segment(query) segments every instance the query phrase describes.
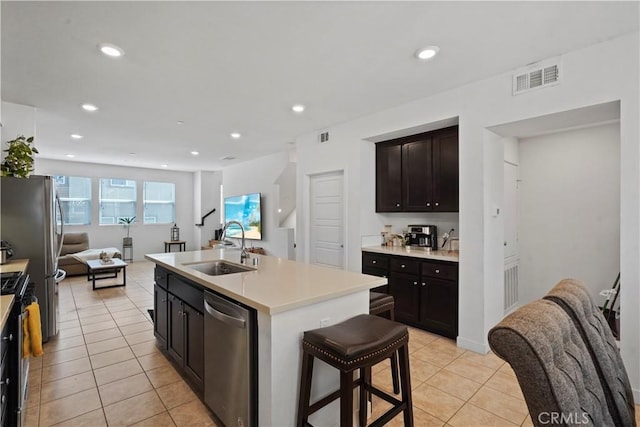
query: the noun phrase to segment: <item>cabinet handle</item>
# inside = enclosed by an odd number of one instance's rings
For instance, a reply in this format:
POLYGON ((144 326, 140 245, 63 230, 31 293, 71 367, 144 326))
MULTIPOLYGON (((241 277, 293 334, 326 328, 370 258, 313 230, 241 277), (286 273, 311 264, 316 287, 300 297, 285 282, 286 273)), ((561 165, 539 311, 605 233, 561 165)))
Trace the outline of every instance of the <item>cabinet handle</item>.
POLYGON ((431 205, 430 202, 427 202, 426 205, 428 207, 432 206, 431 205))
POLYGON ((1 400, 0 400, 3 405, 6 401, 6 395, 2 395, 1 400))
POLYGON ((435 206, 439 206, 439 203, 437 202, 436 201, 435 206))
POLYGON ((440 272, 439 268, 438 270, 437 268, 435 271, 436 274, 439 274, 440 272))
POLYGON ((503 245, 506 247, 507 245, 507 241, 504 241, 503 245))
POLYGON ((376 264, 378 262, 376 260, 372 260, 372 264, 376 264))
POLYGON ((405 268, 407 266, 405 264, 401 264, 401 268, 405 268))
POLYGON ((400 207, 400 203, 396 203, 396 207, 400 207))
POLYGON ((424 287, 425 285, 426 287, 426 283, 424 282, 420 285, 424 287))
POLYGON ((415 281, 412 283, 415 285, 419 284, 415 281))
POLYGON ((9 385, 10 383, 10 378, 6 378, 5 380, 1 381, 0 380, 0 385, 5 385, 3 384, 9 385))
POLYGON ((13 341, 13 336, 14 335, 10 334, 8 336, 1 338, 6 341, 11 341, 9 342, 13 341))

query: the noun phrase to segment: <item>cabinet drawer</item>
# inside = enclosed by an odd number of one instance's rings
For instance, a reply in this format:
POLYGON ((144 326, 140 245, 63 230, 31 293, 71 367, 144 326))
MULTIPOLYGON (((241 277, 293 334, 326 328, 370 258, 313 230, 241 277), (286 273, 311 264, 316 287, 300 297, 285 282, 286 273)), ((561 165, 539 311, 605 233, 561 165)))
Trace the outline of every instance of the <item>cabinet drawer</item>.
POLYGON ((387 278, 388 276, 388 271, 387 269, 383 269, 371 267, 367 267, 363 266, 362 271, 363 274, 366 274, 381 277, 387 278))
MULTIPOLYGON (((366 267, 386 270, 389 266, 389 256, 385 255, 363 252, 362 257, 362 261, 363 273, 365 268, 366 267)), ((371 273, 365 273, 368 274, 373 274, 371 273)))
POLYGON ((445 263, 423 262, 422 265, 422 275, 428 277, 438 278, 446 280, 457 280, 458 276, 458 267, 457 263, 445 263))
POLYGON ((410 258, 402 257, 397 258, 392 258, 390 264, 390 270, 396 272, 406 273, 411 274, 420 274, 420 265, 419 261, 410 258))
POLYGON ((164 269, 159 267, 156 267, 154 271, 154 280, 156 284, 164 289, 167 289, 168 285, 168 274, 167 270, 164 269))
POLYGON ((204 313, 204 292, 202 288, 195 287, 198 285, 188 283, 173 275, 169 275, 168 285, 169 283, 168 291, 183 301, 187 303, 201 313, 204 313))

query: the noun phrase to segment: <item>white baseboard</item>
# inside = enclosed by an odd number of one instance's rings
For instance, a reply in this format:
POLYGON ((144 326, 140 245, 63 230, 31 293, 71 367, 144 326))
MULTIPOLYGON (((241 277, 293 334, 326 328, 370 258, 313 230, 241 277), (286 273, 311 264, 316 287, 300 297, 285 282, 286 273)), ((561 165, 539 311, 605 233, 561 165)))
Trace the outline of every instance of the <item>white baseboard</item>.
POLYGON ((483 354, 487 354, 490 350, 489 345, 484 343, 480 343, 458 336, 456 342, 458 347, 464 348, 464 349, 473 351, 477 353, 483 354))

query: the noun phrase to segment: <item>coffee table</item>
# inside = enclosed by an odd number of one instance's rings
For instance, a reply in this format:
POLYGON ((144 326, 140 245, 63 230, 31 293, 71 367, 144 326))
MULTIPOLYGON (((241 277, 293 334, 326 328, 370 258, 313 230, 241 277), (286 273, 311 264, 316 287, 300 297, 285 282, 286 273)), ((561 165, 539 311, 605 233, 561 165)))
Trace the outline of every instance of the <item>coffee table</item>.
POLYGON ((124 286, 126 286, 126 270, 127 264, 121 260, 116 258, 112 258, 112 262, 105 264, 100 261, 102 260, 88 260, 87 263, 88 269, 87 276, 87 280, 92 282, 93 290, 100 289, 124 286), (103 286, 96 288, 96 280, 111 278, 117 278, 118 274, 121 269, 123 272, 123 283, 107 286, 103 286))

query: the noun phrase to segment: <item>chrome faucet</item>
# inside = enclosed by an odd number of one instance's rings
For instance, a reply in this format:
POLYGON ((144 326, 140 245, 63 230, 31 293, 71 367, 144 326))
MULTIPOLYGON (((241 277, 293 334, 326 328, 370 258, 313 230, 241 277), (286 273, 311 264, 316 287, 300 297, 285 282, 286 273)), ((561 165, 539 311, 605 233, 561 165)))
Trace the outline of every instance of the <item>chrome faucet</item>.
POLYGON ((239 221, 233 220, 224 224, 220 240, 224 242, 226 235, 227 228, 230 224, 234 224, 238 225, 241 229, 242 234, 241 239, 241 250, 240 263, 245 264, 250 257, 245 245, 245 231, 243 225, 239 221))

